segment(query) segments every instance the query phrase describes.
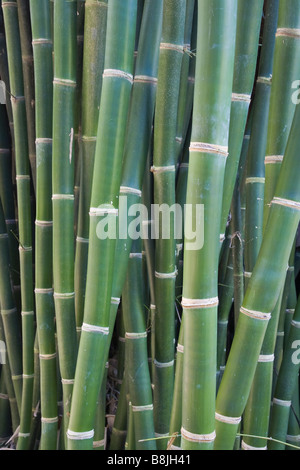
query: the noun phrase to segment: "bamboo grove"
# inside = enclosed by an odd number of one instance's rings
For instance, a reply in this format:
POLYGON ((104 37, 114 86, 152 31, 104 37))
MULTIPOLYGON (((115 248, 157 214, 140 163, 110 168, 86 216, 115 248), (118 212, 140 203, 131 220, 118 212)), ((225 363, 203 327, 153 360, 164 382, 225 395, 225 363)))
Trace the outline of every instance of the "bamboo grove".
POLYGON ((300 212, 300 0, 1 0, 0 21, 0 347, 0 448, 22 450, 294 450, 300 448, 300 301, 299 292, 300 250, 299 230, 300 212))

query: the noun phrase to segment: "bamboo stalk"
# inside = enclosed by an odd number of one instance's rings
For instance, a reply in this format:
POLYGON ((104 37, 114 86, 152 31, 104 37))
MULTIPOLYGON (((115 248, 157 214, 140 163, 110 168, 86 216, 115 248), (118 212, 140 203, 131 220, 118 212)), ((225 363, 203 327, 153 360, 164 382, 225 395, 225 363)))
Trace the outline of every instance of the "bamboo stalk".
MULTIPOLYGON (((179 98, 181 71, 184 49, 184 32, 186 8, 186 1, 178 0, 174 2, 168 0, 163 3, 163 18, 158 71, 158 79, 154 126, 153 161, 152 169, 154 181, 154 204, 158 207, 165 203, 170 208, 174 208, 175 200, 175 171, 177 162, 176 147, 177 117, 179 98)), ((176 274, 175 257, 176 239, 174 223, 176 223, 176 213, 170 213, 170 221, 166 223, 160 220, 156 222, 157 239, 155 245, 155 300, 156 304, 155 321, 154 393, 154 414, 155 432, 159 435, 168 435, 171 410, 174 379, 174 370, 175 310, 175 286, 176 274), (164 234, 164 230, 168 230, 166 239, 164 234)), ((165 446, 168 441, 159 441, 159 445, 165 446)))
POLYGON ((21 48, 24 84, 24 91, 26 110, 26 117, 28 137, 28 146, 29 158, 33 187, 35 193, 36 183, 36 158, 35 135, 35 109, 34 76, 33 51, 32 44, 32 38, 30 14, 30 0, 17 0, 21 48))
POLYGON ((68 449, 89 449, 92 444, 95 407, 104 372, 109 329, 109 320, 112 286, 113 266, 115 251, 115 237, 108 237, 102 240, 99 234, 99 228, 103 222, 110 224, 114 224, 118 210, 118 199, 121 176, 121 166, 129 102, 132 85, 133 57, 136 15, 136 2, 130 0, 119 3, 114 0, 109 3, 107 22, 107 29, 105 59, 97 137, 91 200, 89 237, 90 241, 87 272, 86 295, 83 327, 81 333, 68 435, 68 449), (91 354, 99 358, 99 362, 91 362, 91 354), (99 265, 99 255, 103 261, 99 265))
POLYGON ((20 430, 18 444, 18 449, 27 448, 31 424, 34 369, 34 355, 33 351, 34 337, 34 303, 32 262, 33 264, 32 245, 30 178, 25 102, 19 25, 17 3, 14 1, 2 2, 7 42, 7 47, 10 81, 10 88, 12 95, 12 106, 14 125, 16 169, 19 239, 21 293, 22 325, 23 384, 22 397, 22 406, 20 410, 20 430))
POLYGON ((232 105, 230 121, 230 128, 228 158, 226 162, 223 202, 221 225, 221 234, 224 234, 234 189, 241 152, 243 140, 254 81, 258 51, 259 36, 262 14, 263 0, 256 1, 249 4, 242 0, 238 0, 237 27, 235 57, 235 66, 233 84, 232 105))
POLYGON ((55 1, 54 8, 54 69, 53 92, 53 111, 52 196, 53 224, 53 278, 59 360, 59 365, 62 383, 63 395, 63 425, 66 432, 68 425, 77 353, 77 344, 74 301, 74 139, 75 117, 76 74, 77 32, 77 1, 55 1))
MULTIPOLYGON (((291 322, 290 332, 285 345, 282 361, 272 402, 272 407, 269 432, 271 439, 286 441, 287 436, 289 419, 293 395, 298 378, 299 370, 299 360, 297 356, 297 348, 300 338, 300 332, 299 328, 300 324, 300 302, 298 300, 294 316, 291 322)), ((273 450, 282 450, 286 447, 283 444, 273 441, 268 442, 268 449, 273 450)))
POLYGON ((146 328, 146 319, 143 295, 143 279, 141 274, 142 266, 142 253, 140 252, 141 240, 139 240, 132 247, 128 267, 127 275, 122 295, 122 300, 125 331, 126 367, 128 376, 128 388, 133 416, 134 431, 134 437, 135 441, 134 448, 138 450, 156 450, 156 440, 149 440, 155 436, 154 431, 153 406, 151 383, 148 362, 147 333, 146 328))
POLYGON ((33 44, 35 87, 36 133, 36 157, 37 161, 36 174, 36 195, 37 199, 35 229, 36 233, 35 288, 37 327, 39 347, 41 402, 41 435, 40 450, 55 450, 57 445, 58 414, 57 405, 56 358, 55 327, 53 290, 52 249, 52 181, 51 175, 52 161, 52 118, 53 96, 53 74, 52 55, 53 49, 50 18, 50 1, 46 0, 42 3, 30 0, 30 8, 33 44))
POLYGON ((286 270, 295 235, 299 222, 300 214, 299 210, 300 192, 298 181, 299 176, 297 170, 299 170, 297 149, 298 145, 297 133, 300 117, 300 108, 297 106, 289 138, 274 197, 272 201, 268 223, 258 258, 246 291, 234 338, 222 381, 218 393, 216 403, 216 434, 215 449, 232 449, 239 423, 247 401, 268 322, 284 283, 286 270), (276 257, 271 255, 276 245, 276 257))
MULTIPOLYGON (((192 205, 194 211, 193 215, 186 218, 185 229, 183 288, 182 300, 184 324, 183 403, 181 438, 182 449, 211 449, 215 438, 214 427, 214 419, 216 384, 216 371, 218 284, 219 243, 222 193, 226 159, 228 148, 229 125, 234 64, 234 53, 237 3, 233 1, 224 2, 214 1, 208 2, 198 1, 198 27, 194 103, 186 203, 192 205), (191 248, 191 229, 204 223, 204 244, 191 248), (204 218, 196 220, 196 204, 204 204, 205 212, 204 218)), ((198 239, 194 237, 194 243, 200 243, 198 232, 198 239)))
POLYGON ((81 141, 82 155, 80 167, 80 184, 78 218, 78 225, 76 241, 75 268, 75 303, 76 321, 77 329, 81 327, 83 318, 88 251, 89 227, 89 212, 91 193, 91 184, 96 143, 97 128, 101 93, 105 45, 107 13, 107 2, 88 0, 85 4, 84 33, 84 42, 82 76, 82 95, 81 128, 82 134, 81 141), (95 41, 95 31, 99 32, 96 37, 96 44, 95 41))

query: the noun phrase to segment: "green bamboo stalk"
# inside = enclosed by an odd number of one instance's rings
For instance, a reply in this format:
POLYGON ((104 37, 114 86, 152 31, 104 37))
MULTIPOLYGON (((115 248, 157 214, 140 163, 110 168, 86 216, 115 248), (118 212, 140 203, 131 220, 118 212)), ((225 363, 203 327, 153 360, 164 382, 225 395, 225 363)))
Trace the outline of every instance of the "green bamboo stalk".
MULTIPOLYGON (((300 437, 299 414, 299 381, 297 381, 294 391, 291 407, 289 419, 288 429, 286 439, 287 443, 295 445, 299 447, 300 445, 300 437)), ((293 449, 289 446, 286 446, 286 450, 290 450, 293 449)))
POLYGON ((108 10, 105 58, 95 158, 91 200, 89 236, 90 241, 88 259, 84 318, 80 340, 68 434, 68 449, 90 449, 92 444, 95 409, 99 391, 104 374, 109 328, 109 320, 112 286, 113 269, 116 241, 114 236, 101 239, 99 232, 103 218, 108 227, 115 223, 118 210, 118 200, 121 177, 121 166, 129 102, 132 85, 133 60, 136 14, 136 2, 130 0, 119 3, 114 0, 110 2, 108 10), (91 361, 91 356, 98 357, 100 361, 91 361), (102 262, 98 263, 100 255, 102 262))
MULTIPOLYGON (((175 206, 175 173, 177 161, 176 146, 177 117, 179 98, 181 71, 184 48, 184 32, 186 8, 186 1, 180 0, 172 1, 166 0, 163 5, 163 18, 158 71, 158 79, 154 126, 153 161, 152 169, 154 181, 154 204, 158 207, 164 204, 171 208, 175 206)), ((162 220, 155 221, 155 228, 157 236, 155 244, 155 300, 156 304, 155 321, 154 395, 154 415, 155 431, 157 435, 168 435, 172 402, 174 380, 175 302, 175 288, 176 272, 175 259, 176 239, 174 221, 176 224, 176 214, 171 210, 169 223, 162 220), (168 230, 168 236, 164 235, 164 230, 168 230)), ((160 440, 159 444, 165 446, 167 441, 160 440)))
POLYGON ((22 395, 22 408, 20 408, 20 430, 18 442, 18 449, 26 448, 29 441, 32 411, 32 401, 34 370, 34 355, 33 351, 34 337, 34 309, 33 276, 32 267, 33 263, 32 244, 30 177, 26 116, 20 38, 17 3, 14 1, 2 2, 6 35, 10 82, 10 88, 12 95, 12 107, 14 124, 15 146, 17 193, 19 237, 21 295, 22 323, 23 386, 22 395))
MULTIPOLYGON (((300 301, 298 300, 294 316, 291 322, 290 332, 285 345, 283 356, 272 403, 272 408, 270 421, 269 434, 271 438, 285 441, 287 437, 289 419, 292 400, 299 372, 299 361, 297 348, 299 348, 300 340, 300 301)), ((268 449, 273 450, 283 450, 285 446, 274 441, 270 441, 268 444, 268 449)))
POLYGON ((185 227, 183 289, 182 300, 184 323, 183 405, 181 436, 181 445, 183 449, 211 449, 215 438, 214 427, 215 395, 216 391, 217 343, 218 275, 220 225, 222 193, 227 152, 234 62, 234 47, 235 43, 237 2, 233 1, 224 2, 214 1, 208 2, 198 1, 198 27, 194 103, 186 203, 193 206, 193 215, 185 218, 185 227), (192 229, 200 224, 204 226, 204 243, 199 245, 199 232, 194 239, 198 246, 192 246, 190 241, 192 229), (204 217, 195 214, 197 208, 196 204, 204 204, 204 217))
POLYGON ((81 327, 83 318, 88 251, 89 227, 89 212, 91 193, 91 184, 96 143, 97 128, 102 84, 102 75, 104 63, 105 40, 106 36, 107 6, 107 0, 105 2, 101 1, 87 0, 85 4, 84 33, 84 42, 82 74, 82 94, 81 117, 81 144, 82 154, 80 168, 80 184, 78 218, 78 226, 76 240, 75 269, 75 302, 76 322, 77 328, 81 327), (95 36, 95 31, 99 33, 95 36))
POLYGON ((296 107, 294 119, 274 197, 271 206, 268 224, 257 261, 246 291, 231 349, 217 397, 216 404, 216 434, 215 449, 232 449, 240 421, 248 398, 256 367, 269 319, 277 301, 285 279, 286 268, 299 222, 300 212, 299 213, 300 188, 298 183, 299 169, 297 149, 298 145, 297 130, 300 118, 300 108, 296 107), (272 256, 276 246, 276 257, 272 256))
POLYGON ((35 135, 35 113, 34 72, 33 55, 32 38, 30 14, 30 0, 17 0, 21 47, 24 83, 24 91, 26 110, 27 127, 28 137, 28 146, 29 158, 32 180, 34 191, 36 186, 36 158, 35 135))
POLYGON ((74 144, 75 122, 76 75, 77 33, 77 1, 55 1, 54 8, 54 65, 53 98, 52 196, 53 224, 53 278, 59 360, 59 364, 63 391, 63 425, 66 432, 68 426, 77 352, 77 344, 74 301, 74 144))
MULTIPOLYGON (((275 35, 277 27, 279 2, 271 0, 265 4, 265 14, 261 53, 260 57, 253 104, 253 117, 251 134, 247 159, 246 192, 245 245, 245 270, 251 275, 254 266, 260 249, 263 232, 264 186, 264 166, 267 135, 270 96, 271 92, 271 80, 273 69, 273 59, 275 44, 275 35)), ((246 406, 243 427, 244 434, 267 436, 269 416, 270 390, 273 362, 273 351, 268 348, 270 335, 266 334, 253 382, 249 399, 249 405, 246 406), (264 389, 265 393, 262 393, 262 384, 265 380, 266 385, 264 389)), ((242 443, 244 447, 254 448, 254 442, 249 437, 245 437, 242 443)), ((257 444, 259 448, 265 448, 266 442, 261 439, 257 444)), ((275 317, 273 312, 271 325, 279 319, 275 317)))
MULTIPOLYGON (((1 201, 0 202, 0 231, 1 235, 0 239, 1 245, 0 244, 1 251, 0 290, 1 315, 3 326, 3 338, 0 339, 5 343, 8 361, 10 367, 12 384, 13 384, 14 395, 17 401, 17 408, 20 413, 21 408, 22 392, 22 358, 21 327, 19 315, 16 307, 14 295, 12 290, 9 263, 8 238, 1 201)), ((9 388, 9 384, 7 381, 7 388, 9 388)))
POLYGON ((5 220, 7 226, 7 230, 9 238, 9 244, 12 281, 15 289, 19 287, 20 283, 19 272, 19 260, 17 235, 17 224, 15 208, 15 197, 13 185, 12 160, 12 145, 8 119, 7 112, 4 106, 1 106, 0 113, 0 126, 1 130, 0 141, 0 192, 0 196, 2 201, 5 220))
POLYGON ((10 408, 9 400, 9 396, 6 389, 5 379, 4 375, 1 370, 0 383, 0 418, 1 416, 0 425, 0 448, 9 438, 12 434, 12 428, 10 408))
POLYGON ((256 79, 252 109, 253 114, 250 140, 246 164, 246 204, 245 227, 245 270, 249 273, 251 273, 257 258, 261 243, 262 237, 263 214, 264 202, 265 166, 264 163, 266 146, 270 97, 271 91, 271 82, 273 70, 273 60, 275 44, 275 35, 277 27, 279 0, 266 2, 265 7, 265 13, 262 43, 258 68, 258 74, 256 79))
POLYGON ((37 161, 36 174, 36 231, 35 290, 37 327, 39 347, 41 400, 41 433, 40 450, 55 450, 57 445, 58 414, 57 405, 56 354, 53 288, 52 251, 52 180, 51 176, 52 162, 52 118, 53 96, 53 74, 52 55, 53 49, 50 18, 50 1, 46 0, 42 3, 35 0, 30 0, 30 7, 33 44, 35 87, 36 133, 36 157, 37 161))
POLYGON ((233 83, 232 106, 230 120, 229 147, 229 155, 226 164, 222 213, 221 226, 221 234, 224 234, 234 189, 244 136, 254 80, 258 52, 259 36, 262 14, 263 0, 248 3, 243 0, 238 0, 237 27, 235 57, 235 66, 233 83))
POLYGON ((138 450, 156 450, 156 440, 147 440, 155 437, 154 429, 153 408, 151 383, 148 362, 148 353, 145 306, 144 305, 142 267, 142 254, 140 250, 142 243, 139 239, 132 247, 128 267, 127 275, 122 294, 122 300, 125 331, 125 352, 128 383, 128 388, 131 404, 131 409, 133 414, 134 434, 135 441, 134 448, 138 450), (140 442, 145 439, 146 441, 140 442))
POLYGON ((299 29, 299 2, 295 0, 287 3, 283 1, 279 2, 278 20, 274 58, 272 83, 270 101, 269 113, 270 117, 268 127, 268 131, 266 148, 265 169, 264 215, 264 228, 266 227, 270 206, 274 193, 293 118, 295 110, 295 104, 293 88, 299 79, 300 74, 298 57, 300 44, 298 38, 290 35, 289 29, 299 29))

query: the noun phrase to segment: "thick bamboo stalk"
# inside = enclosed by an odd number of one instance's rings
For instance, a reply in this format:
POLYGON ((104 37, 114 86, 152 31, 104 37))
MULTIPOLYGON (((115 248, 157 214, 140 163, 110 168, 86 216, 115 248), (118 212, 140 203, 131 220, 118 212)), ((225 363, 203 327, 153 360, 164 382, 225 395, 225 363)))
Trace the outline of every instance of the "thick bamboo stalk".
POLYGON ((107 223, 109 227, 114 226, 118 210, 118 200, 121 177, 121 168, 128 110, 133 78, 133 57, 136 15, 136 2, 130 0, 119 3, 114 0, 110 2, 108 10, 105 58, 97 137, 91 198, 89 235, 90 239, 87 273, 86 294, 83 324, 81 333, 68 435, 68 449, 89 449, 92 445, 95 408, 107 358, 106 354, 109 330, 109 320, 112 286, 113 269, 116 241, 114 236, 101 237, 101 223, 107 223), (100 361, 91 361, 91 357, 98 357, 100 361))
MULTIPOLYGON (((271 1, 265 3, 265 14, 261 53, 258 70, 258 77, 256 81, 253 105, 253 117, 249 149, 247 157, 246 194, 245 239, 245 270, 251 275, 254 266, 260 249, 263 233, 264 187, 265 182, 264 165, 267 136, 270 97, 271 91, 271 81, 273 70, 273 60, 275 44, 275 35, 277 27, 279 0, 271 1)), ((262 436, 267 435, 268 429, 270 390, 270 372, 273 364, 273 360, 263 360, 269 355, 269 359, 273 357, 264 344, 249 398, 250 408, 249 413, 246 406, 243 428, 245 434, 262 436), (262 394, 262 385, 265 376, 267 386, 263 389, 267 392, 262 394), (264 368, 266 372, 264 377, 264 368)), ((248 436, 243 439, 243 446, 255 447, 253 442, 248 436)), ((258 446, 263 449, 266 443, 261 439, 258 446)), ((273 315, 273 321, 277 322, 273 315)))
POLYGON ((243 140, 254 81, 258 51, 259 37, 262 16, 263 0, 248 3, 243 0, 238 0, 237 27, 235 58, 235 66, 233 84, 232 105, 230 121, 229 152, 228 158, 226 164, 221 227, 221 234, 224 234, 234 189, 237 173, 241 152, 243 140))
POLYGON ((50 18, 50 4, 49 0, 38 2, 31 0, 30 7, 33 44, 35 88, 36 132, 36 156, 37 160, 36 173, 36 218, 35 225, 36 229, 35 290, 37 327, 39 347, 41 402, 41 435, 40 450, 55 450, 57 445, 58 414, 57 405, 56 357, 55 328, 55 317, 53 293, 52 230, 53 226, 52 215, 52 180, 51 176, 52 166, 52 118, 53 96, 53 72, 52 57, 53 49, 50 18))
POLYGON ((226 158, 228 151, 229 124, 234 64, 234 52, 236 25, 237 1, 220 2, 219 0, 210 2, 198 1, 197 55, 196 61, 194 103, 186 203, 193 207, 193 215, 186 218, 185 225, 183 288, 182 300, 184 323, 183 405, 181 436, 181 445, 183 449, 211 449, 215 438, 214 425, 216 382, 216 372, 218 284, 219 244, 222 195, 226 158), (204 205, 204 217, 200 217, 196 210, 200 203, 204 205), (199 232, 201 225, 204 231, 204 244, 199 232), (194 227, 198 227, 198 233, 190 237, 194 227))
POLYGON ((78 218, 78 225, 76 241, 75 270, 75 303, 76 321, 77 329, 81 327, 83 318, 88 251, 89 227, 89 212, 91 193, 91 183, 92 179, 98 120, 101 92, 104 61, 106 31, 107 11, 107 2, 88 0, 85 4, 84 31, 84 38, 82 84, 81 125, 81 144, 82 154, 80 166, 80 184, 78 218), (98 32, 95 39, 95 31, 99 31, 98 32))
POLYGON ((63 392, 63 425, 66 432, 68 426, 77 352, 77 344, 74 301, 74 143, 75 121, 76 73, 77 33, 77 1, 55 1, 54 8, 54 69, 53 92, 53 125, 52 184, 53 236, 53 278, 59 363, 63 392))
POLYGON ((300 200, 299 173, 299 166, 297 149, 299 144, 297 131, 300 120, 300 108, 297 106, 284 158, 270 211, 268 223, 258 258, 247 288, 238 322, 236 331, 222 381, 218 392, 216 404, 216 449, 232 449, 237 431, 248 397, 269 319, 278 299, 281 290, 284 284, 286 269, 300 218, 299 205, 300 200), (276 257, 273 256, 274 250, 276 246, 276 257))
MULTIPOLYGON (((159 208, 163 203, 170 209, 170 220, 157 220, 155 228, 157 235, 155 246, 155 300, 156 304, 155 321, 154 395, 154 409, 155 431, 158 436, 168 435, 171 410, 174 379, 175 303, 175 287, 176 273, 175 258, 176 238, 175 231, 176 215, 173 211, 175 202, 175 173, 177 161, 176 146, 177 119, 182 61, 184 50, 184 32, 186 8, 186 1, 179 0, 173 1, 166 0, 163 5, 163 19, 158 72, 158 79, 154 126, 153 163, 152 169, 154 180, 154 204, 159 208), (164 235, 166 229, 168 235, 164 235)), ((166 446, 167 441, 160 440, 158 445, 166 446)))
POLYGON ((32 401, 34 370, 34 355, 33 351, 34 337, 34 309, 33 276, 32 234, 31 215, 30 174, 26 118, 21 50, 17 3, 14 1, 2 2, 7 42, 7 47, 10 81, 10 88, 12 95, 12 106, 14 126, 16 170, 19 237, 21 294, 22 326, 23 383, 22 408, 20 408, 20 430, 18 444, 18 448, 26 448, 29 439, 32 411, 32 401))

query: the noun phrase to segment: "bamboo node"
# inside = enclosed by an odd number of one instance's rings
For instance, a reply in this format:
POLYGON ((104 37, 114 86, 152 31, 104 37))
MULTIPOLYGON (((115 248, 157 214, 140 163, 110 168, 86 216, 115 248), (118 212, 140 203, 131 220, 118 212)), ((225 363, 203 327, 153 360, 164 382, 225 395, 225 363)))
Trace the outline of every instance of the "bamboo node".
POLYGON ((53 294, 55 299, 69 299, 74 298, 75 294, 74 292, 64 293, 60 293, 54 292, 54 294, 53 294))
POLYGON ((117 209, 112 206, 108 205, 104 205, 96 208, 95 207, 91 207, 89 213, 90 216, 100 216, 108 214, 116 215, 117 217, 118 213, 118 209, 117 209))
POLYGON ((264 163, 266 164, 281 163, 283 160, 283 155, 267 155, 269 156, 265 156, 265 158, 264 163))
POLYGON ((202 142, 190 142, 190 146, 189 148, 190 152, 191 152, 214 153, 226 157, 228 156, 228 147, 226 146, 221 146, 221 145, 202 142))
POLYGON ((146 405, 132 405, 131 409, 132 409, 133 412, 148 411, 153 410, 153 404, 150 404, 146 405))
POLYGON ((287 199, 278 197, 274 197, 272 201, 272 204, 276 204, 291 208, 298 210, 300 210, 300 202, 287 199))
POLYGON ((176 278, 177 274, 178 274, 178 270, 176 268, 175 271, 170 273, 162 273, 155 271, 155 276, 156 278, 165 279, 171 279, 176 278))
POLYGON ((300 328, 300 321, 292 320, 291 323, 291 325, 295 327, 296 328, 300 328))
POLYGON ((154 362, 153 360, 155 366, 159 368, 161 368, 172 367, 174 364, 174 360, 172 360, 168 362, 160 362, 155 359, 154 358, 154 362))
POLYGON ((176 170, 175 165, 163 166, 153 166, 155 165, 151 166, 150 171, 155 174, 155 173, 172 172, 176 170))
POLYGON ((274 354, 269 354, 271 355, 259 355, 258 362, 273 362, 274 360, 274 354))
POLYGON ((278 406, 290 407, 292 403, 291 400, 285 400, 279 399, 274 397, 273 400, 273 404, 280 405, 278 406))
POLYGON ((82 327, 82 331, 88 332, 92 332, 101 334, 108 335, 109 333, 109 327, 102 327, 97 325, 93 325, 83 322, 82 327))
POLYGON ((117 304, 117 306, 120 302, 120 298, 118 297, 111 297, 111 303, 113 304, 117 304))
POLYGON ((129 258, 137 258, 142 259, 143 255, 143 253, 130 253, 129 258))
POLYGON ((181 430, 181 434, 183 438, 191 442, 212 442, 215 440, 216 434, 214 430, 213 432, 206 434, 198 434, 187 431, 182 425, 181 430))
POLYGON ((232 93, 232 101, 241 102, 245 102, 250 103, 251 99, 251 95, 245 94, 236 93, 232 93))
POLYGON ((53 221, 48 221, 40 220, 36 219, 35 221, 35 225, 43 227, 49 226, 47 227, 53 226, 53 221))
POLYGON ((182 296, 182 301, 181 303, 183 308, 205 308, 214 307, 218 305, 219 301, 218 297, 207 298, 203 299, 190 299, 183 297, 182 296))
POLYGON ((133 75, 127 72, 121 70, 115 69, 105 69, 103 73, 103 78, 107 77, 108 78, 116 77, 117 78, 123 78, 130 82, 132 85, 133 81, 133 75))
POLYGON ((64 385, 70 385, 74 384, 74 379, 67 379, 61 378, 61 383, 64 385))
POLYGON ((134 339, 147 338, 147 332, 145 331, 143 332, 125 332, 125 339, 134 339))
POLYGON ((262 447, 258 447, 252 446, 248 444, 243 440, 242 439, 241 446, 244 450, 267 450, 267 446, 262 447))
POLYGON ((52 200, 74 200, 74 194, 53 194, 52 196, 52 200))
POLYGON ((247 177, 245 182, 247 183, 245 184, 258 183, 265 183, 265 178, 263 177, 247 177))
POLYGON ((54 42, 50 39, 46 38, 37 38, 32 40, 32 45, 47 44, 52 45, 53 43, 54 42))
POLYGON ((269 320, 271 316, 271 314, 248 309, 242 306, 240 309, 240 312, 250 317, 261 320, 269 320))
POLYGON ((67 432, 67 437, 72 440, 82 440, 89 439, 93 438, 94 434, 94 429, 90 430, 91 431, 78 432, 68 429, 67 432))
POLYGON ((184 48, 183 45, 180 45, 172 43, 167 43, 161 42, 160 45, 160 49, 167 50, 173 50, 182 53, 184 52, 184 48))
POLYGON ((76 87, 76 81, 68 79, 54 77, 53 82, 53 84, 60 85, 68 86, 72 87, 76 87))
POLYGON ((297 39, 299 39, 300 37, 300 29, 294 28, 277 28, 276 35, 276 37, 291 37, 297 39))
POLYGON ((270 85, 272 82, 272 75, 268 76, 270 77, 260 76, 258 76, 257 81, 257 83, 260 83, 270 85))
POLYGON ((142 191, 138 189, 130 187, 125 186, 121 186, 120 189, 120 193, 133 194, 137 195, 137 196, 141 197, 142 193, 142 191))
POLYGON ((21 311, 21 315, 23 316, 30 315, 34 315, 34 311, 21 311))
POLYGON ((47 417, 41 417, 41 421, 45 423, 49 423, 49 424, 58 422, 58 418, 57 416, 55 417, 51 417, 53 418, 47 417))
POLYGON ((135 75, 134 80, 134 82, 145 83, 151 83, 155 84, 157 83, 157 79, 158 78, 145 75, 135 75))
POLYGON ((184 352, 184 346, 179 343, 177 345, 177 352, 182 353, 184 352))
POLYGON ((40 353, 39 356, 40 359, 49 360, 56 358, 56 354, 57 356, 56 351, 55 353, 45 354, 40 353))
POLYGON ((229 424, 234 424, 236 425, 240 423, 241 421, 241 417, 229 417, 216 412, 215 415, 216 420, 229 424))
POLYGON ((82 237, 78 236, 77 235, 76 240, 77 242, 84 243, 88 244, 89 243, 89 239, 87 238, 82 237))

